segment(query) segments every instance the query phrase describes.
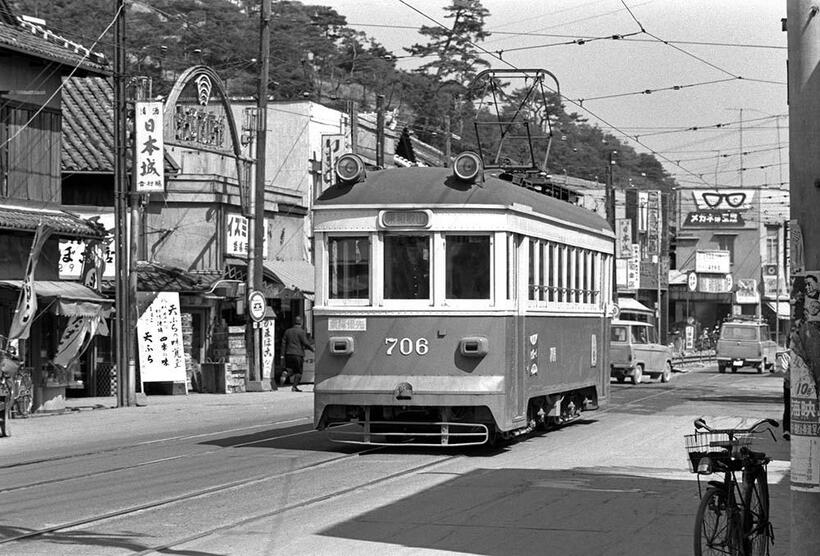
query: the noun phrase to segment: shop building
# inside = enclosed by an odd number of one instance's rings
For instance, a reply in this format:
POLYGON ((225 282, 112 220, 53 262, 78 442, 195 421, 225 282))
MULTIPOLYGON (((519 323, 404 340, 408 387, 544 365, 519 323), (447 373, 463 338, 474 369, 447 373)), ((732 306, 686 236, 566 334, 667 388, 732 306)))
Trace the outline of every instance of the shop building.
POLYGON ((736 315, 757 316, 767 321, 782 343, 789 320, 786 257, 787 220, 789 212, 789 190, 758 188, 728 188, 680 188, 676 190, 677 233, 675 239, 676 266, 670 274, 670 315, 673 325, 694 325, 697 330, 712 329, 726 319, 736 315))

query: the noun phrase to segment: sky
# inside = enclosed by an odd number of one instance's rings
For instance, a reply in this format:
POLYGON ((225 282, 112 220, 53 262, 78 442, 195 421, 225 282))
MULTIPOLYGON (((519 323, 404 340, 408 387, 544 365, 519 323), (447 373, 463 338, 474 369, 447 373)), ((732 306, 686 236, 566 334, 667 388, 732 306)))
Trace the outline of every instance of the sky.
MULTIPOLYGON (((493 34, 479 45, 491 53, 483 55, 493 68, 543 68, 557 75, 567 113, 576 112, 641 152, 653 152, 680 185, 788 188, 788 117, 786 77, 787 35, 781 28, 781 19, 786 17, 786 0, 483 0, 482 4, 491 12, 484 28, 493 34), (609 38, 577 44, 562 44, 581 38, 607 37, 637 33, 617 41, 609 38)), ((323 0, 348 20, 348 25, 373 37, 398 56, 406 54, 402 48, 426 39, 416 32, 421 25, 450 24, 442 9, 451 0, 323 0)), ((412 58, 399 58, 398 68, 412 69, 419 61, 412 58)))

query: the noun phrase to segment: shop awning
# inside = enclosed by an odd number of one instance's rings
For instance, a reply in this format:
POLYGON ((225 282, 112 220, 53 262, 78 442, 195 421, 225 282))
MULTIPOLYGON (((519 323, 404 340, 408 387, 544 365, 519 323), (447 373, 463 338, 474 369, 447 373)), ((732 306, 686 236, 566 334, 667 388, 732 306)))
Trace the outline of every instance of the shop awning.
POLYGON ((618 298, 618 306, 621 312, 627 311, 628 312, 634 312, 645 313, 650 315, 654 315, 654 311, 639 302, 633 298, 618 298))
POLYGON ((300 260, 286 261, 274 260, 276 261, 265 261, 264 264, 265 269, 275 275, 283 284, 287 288, 293 290, 297 290, 303 293, 312 294, 314 291, 314 266, 309 262, 300 260))
POLYGON ((767 301, 766 304, 771 311, 777 314, 778 319, 787 320, 791 318, 791 310, 789 302, 785 301, 767 301))
MULTIPOLYGON (((108 317, 112 311, 113 301, 101 296, 89 288, 78 282, 66 281, 50 281, 36 280, 34 284, 34 289, 37 296, 46 300, 54 300, 52 307, 55 314, 65 316, 94 316, 102 312, 104 317, 108 317)), ((1 280, 0 285, 19 289, 22 284, 22 280, 1 280)))

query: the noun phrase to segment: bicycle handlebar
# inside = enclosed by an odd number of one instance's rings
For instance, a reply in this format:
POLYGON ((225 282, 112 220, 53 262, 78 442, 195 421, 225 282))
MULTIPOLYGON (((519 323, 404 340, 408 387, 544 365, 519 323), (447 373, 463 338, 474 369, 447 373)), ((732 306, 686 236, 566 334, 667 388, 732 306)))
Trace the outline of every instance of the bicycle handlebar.
POLYGON ((709 432, 721 432, 744 433, 751 433, 758 432, 763 425, 768 425, 775 428, 779 426, 779 422, 776 420, 768 418, 766 419, 762 419, 748 428, 719 429, 715 429, 707 425, 706 421, 702 417, 694 420, 694 426, 696 431, 701 430, 705 430, 709 432))

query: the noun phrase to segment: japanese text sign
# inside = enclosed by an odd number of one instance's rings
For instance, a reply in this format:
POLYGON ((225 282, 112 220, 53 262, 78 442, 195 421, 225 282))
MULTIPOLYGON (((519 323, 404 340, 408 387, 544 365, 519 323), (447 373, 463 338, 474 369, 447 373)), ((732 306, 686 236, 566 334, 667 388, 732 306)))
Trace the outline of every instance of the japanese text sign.
POLYGON ((153 102, 137 101, 135 117, 135 162, 134 166, 135 176, 135 192, 140 193, 164 192, 164 172, 163 111, 162 102, 153 102))
MULTIPOLYGON (((239 214, 229 213, 226 218, 226 223, 227 227, 225 236, 226 240, 225 250, 225 254, 229 256, 243 257, 244 258, 248 256, 250 229, 248 219, 239 214)), ((263 257, 267 257, 268 220, 264 219, 263 246, 263 257)))
POLYGON ((178 382, 186 382, 186 373, 184 357, 182 328, 180 312, 179 294, 175 292, 159 292, 138 320, 137 330, 139 347, 139 359, 141 378, 143 382, 173 381, 178 382))

